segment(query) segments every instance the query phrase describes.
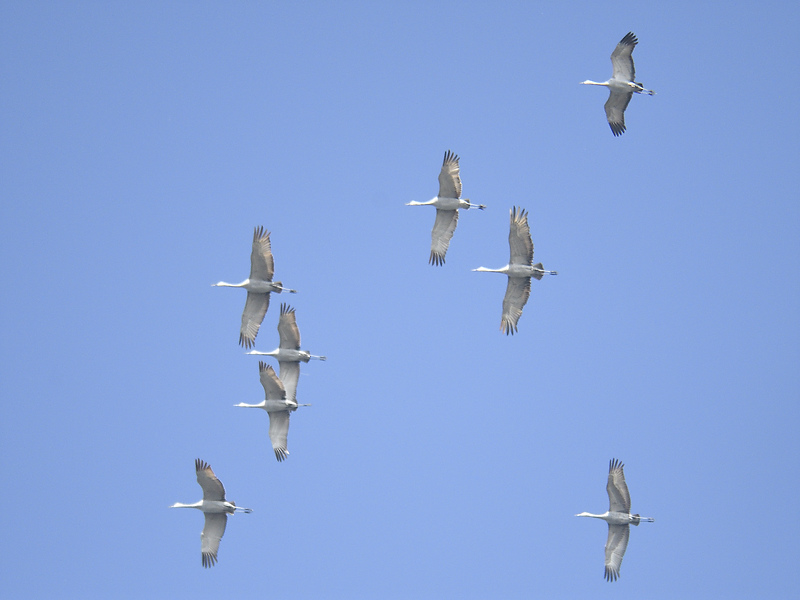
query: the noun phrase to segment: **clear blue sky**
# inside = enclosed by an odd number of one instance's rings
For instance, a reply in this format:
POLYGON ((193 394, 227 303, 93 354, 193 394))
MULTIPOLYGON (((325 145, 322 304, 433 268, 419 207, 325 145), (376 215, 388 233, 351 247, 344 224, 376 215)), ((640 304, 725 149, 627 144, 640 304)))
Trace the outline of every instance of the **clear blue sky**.
MULTIPOLYGON (((0 9, 2 236, 2 369, 3 593, 6 597, 207 598, 788 598, 799 590, 796 506, 800 488, 800 175, 800 11, 796 3, 570 3, 4 2, 0 9), (278 464, 269 445, 267 414, 232 407, 262 400, 257 362, 236 344, 245 292, 209 286, 247 277, 253 227, 271 230, 277 278, 300 292, 292 297, 305 348, 329 359, 303 366, 297 399, 314 404, 292 415, 288 461, 278 464), (505 277, 469 271, 508 262, 508 211, 514 204, 528 209, 537 258, 560 275, 535 282, 516 337, 498 332, 505 277), (572 515, 607 510, 606 471, 610 457, 623 460, 635 510, 657 520, 633 530, 618 583, 602 580, 606 524, 572 515), (460 154, 464 195, 489 208, 462 214, 443 268, 427 265, 434 209, 403 206, 435 196, 443 152, 460 154), (216 568, 200 565, 201 513, 166 508, 201 498, 192 463, 197 456, 211 463, 234 501, 255 511, 230 518, 216 568), (610 52, 628 30, 638 34, 637 78, 658 95, 634 97, 626 114, 628 133, 614 139, 603 114, 606 90, 577 84, 611 76, 610 52)), ((275 348, 280 297, 275 297, 257 339, 259 350, 275 348)))

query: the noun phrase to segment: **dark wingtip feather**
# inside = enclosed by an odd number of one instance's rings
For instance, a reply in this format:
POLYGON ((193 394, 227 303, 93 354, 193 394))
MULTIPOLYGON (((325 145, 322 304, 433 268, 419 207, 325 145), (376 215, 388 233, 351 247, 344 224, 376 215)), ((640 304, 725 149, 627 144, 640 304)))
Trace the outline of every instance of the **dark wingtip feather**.
POLYGON ((275 455, 277 460, 280 462, 284 461, 287 457, 289 453, 285 448, 280 448, 280 447, 274 449, 275 455))
POLYGON ((432 251, 429 260, 429 264, 436 266, 443 266, 445 263, 445 256, 439 254, 432 251))
POLYGON ((216 554, 206 553, 202 553, 202 564, 204 568, 209 568, 215 565, 218 560, 216 554))
POLYGON ((458 163, 460 159, 457 155, 455 155, 452 151, 448 149, 445 153, 443 161, 443 166, 449 163, 453 162, 458 163))
POLYGON ((505 332, 507 336, 508 335, 514 335, 518 330, 517 325, 512 323, 509 321, 502 320, 500 330, 505 332))
POLYGON ((618 571, 616 571, 608 567, 605 567, 605 580, 611 582, 616 581, 619 576, 619 575, 618 571))
POLYGON ((626 131, 626 127, 624 123, 612 122, 608 122, 614 136, 616 137, 622 135, 626 131))
POLYGON ((270 232, 266 230, 263 226, 256 226, 254 232, 254 242, 267 238, 268 239, 270 235, 270 232))
POLYGON ((633 32, 628 32, 622 39, 619 44, 635 46, 638 44, 638 39, 633 32))
POLYGON ((239 345, 244 347, 246 349, 250 349, 254 347, 254 340, 252 340, 246 337, 242 334, 240 332, 239 345))

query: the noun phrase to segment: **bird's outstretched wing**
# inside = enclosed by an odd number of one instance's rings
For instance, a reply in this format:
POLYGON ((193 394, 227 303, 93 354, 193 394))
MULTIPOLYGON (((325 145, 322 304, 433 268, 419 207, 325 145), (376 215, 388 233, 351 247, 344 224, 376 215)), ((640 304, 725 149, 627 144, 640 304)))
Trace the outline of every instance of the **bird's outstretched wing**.
POLYGON ((201 536, 202 565, 206 568, 212 567, 217 561, 217 555, 221 539, 225 532, 227 517, 227 513, 204 513, 205 519, 205 524, 201 536))
POLYGON ((607 489, 609 500, 609 511, 616 512, 630 513, 631 503, 630 495, 625 481, 623 469, 624 465, 617 459, 610 459, 607 489))
POLYGON ((620 136, 626 131, 626 127, 624 117, 624 112, 628 105, 634 92, 632 91, 628 92, 610 88, 610 93, 607 101, 604 106, 608 122, 614 136, 620 136))
POLYGON ((622 560, 627 547, 629 536, 629 525, 613 525, 609 524, 609 529, 607 542, 605 548, 605 579, 608 581, 615 581, 619 576, 619 572, 622 560))
POLYGON ((269 418, 270 422, 269 429, 269 435, 276 458, 279 462, 283 461, 289 455, 287 442, 290 416, 289 410, 285 411, 269 412, 269 418))
POLYGON ((283 384, 271 365, 267 365, 264 361, 259 361, 259 368, 260 380, 265 392, 265 396, 267 400, 282 400, 286 398, 286 392, 283 384))
POLYGON ((286 398, 292 401, 296 402, 297 385, 298 385, 300 370, 300 364, 296 361, 279 361, 280 372, 279 377, 285 389, 286 398))
POLYGON ((506 291, 503 302, 503 308, 500 329, 508 335, 513 335, 517 330, 517 324, 523 309, 530 295, 530 278, 509 277, 506 291))
POLYGON ((278 329, 280 340, 280 348, 289 349, 294 349, 299 350, 301 346, 300 333, 296 321, 295 309, 285 303, 281 303, 281 310, 278 325, 278 329))
POLYGON ((266 281, 272 281, 274 273, 274 261, 271 249, 270 234, 263 226, 255 227, 251 257, 251 264, 250 279, 256 279, 266 281))
POLYGON ((635 47, 639 43, 637 38, 632 32, 628 32, 617 45, 610 58, 613 66, 613 74, 611 78, 628 82, 633 82, 635 78, 635 71, 632 53, 635 47))
POLYGON ((225 501, 225 490, 223 484, 215 475, 209 464, 197 458, 195 461, 197 480, 203 491, 203 500, 225 501))
POLYGON ((438 196, 444 198, 461 198, 462 186, 460 176, 459 157, 449 150, 444 155, 443 165, 438 178, 439 184, 439 191, 438 196))
POLYGON ((433 265, 440 266, 445 263, 445 256, 457 225, 458 219, 458 210, 443 210, 437 208, 436 217, 432 233, 431 251, 429 263, 433 265))
POLYGON ((243 311, 240 332, 239 344, 249 349, 253 346, 261 324, 269 307, 270 297, 270 293, 258 293, 248 291, 245 306, 243 311))
POLYGON ((510 210, 510 228, 509 235, 510 257, 509 264, 513 264, 532 265, 534 250, 534 246, 531 238, 530 229, 527 218, 527 212, 523 209, 515 207, 510 210))

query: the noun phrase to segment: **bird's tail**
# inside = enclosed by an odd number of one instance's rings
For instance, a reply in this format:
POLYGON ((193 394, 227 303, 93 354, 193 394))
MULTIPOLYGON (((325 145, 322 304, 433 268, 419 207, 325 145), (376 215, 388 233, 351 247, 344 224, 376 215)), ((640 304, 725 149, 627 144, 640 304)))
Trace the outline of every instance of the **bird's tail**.
POLYGON ((544 268, 542 263, 538 263, 534 265, 533 264, 533 268, 539 270, 539 272, 534 272, 532 276, 538 280, 542 280, 544 273, 544 268))
POLYGON ((635 514, 631 515, 633 518, 631 524, 638 526, 640 522, 654 522, 654 519, 650 517, 642 517, 641 518, 639 514, 635 514))
POLYGON ((280 294, 282 291, 282 282, 280 281, 276 281, 278 282, 273 282, 274 285, 278 286, 278 289, 274 291, 276 292, 274 293, 280 294))

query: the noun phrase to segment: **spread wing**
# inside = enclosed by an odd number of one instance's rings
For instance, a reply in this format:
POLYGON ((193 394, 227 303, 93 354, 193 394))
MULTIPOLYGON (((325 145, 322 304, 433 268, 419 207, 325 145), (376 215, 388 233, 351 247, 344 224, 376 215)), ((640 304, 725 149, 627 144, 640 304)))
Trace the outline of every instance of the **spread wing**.
POLYGON ((517 330, 517 323, 522 313, 522 310, 529 298, 531 281, 529 277, 525 278, 509 277, 506 291, 503 302, 503 309, 501 321, 501 331, 505 331, 506 335, 513 335, 517 330))
POLYGON ((613 74, 611 78, 629 82, 633 82, 635 78, 635 71, 632 53, 635 47, 639 43, 637 38, 632 32, 628 32, 620 41, 611 55, 611 59, 613 67, 613 74))
POLYGON ((203 499, 208 500, 225 501, 225 490, 223 485, 214 473, 209 464, 206 463, 200 459, 196 459, 195 462, 197 480, 203 491, 203 499))
POLYGON ((281 303, 281 310, 278 325, 278 329, 280 340, 280 348, 299 350, 301 346, 299 329, 296 322, 295 309, 285 303, 281 303))
POLYGON ((275 453, 276 459, 280 462, 284 460, 288 455, 287 442, 290 413, 287 411, 268 412, 270 422, 269 431, 269 436, 275 453))
POLYGON ((296 361, 279 361, 280 373, 280 379, 285 389, 286 398, 295 402, 296 402, 296 394, 300 371, 300 364, 296 361))
POLYGON ((259 293, 247 291, 246 304, 242 316, 239 344, 249 349, 253 346, 261 324, 268 309, 270 298, 270 293, 259 293))
POLYGON ((510 257, 510 264, 521 264, 531 266, 534 253, 534 246, 531 238, 530 229, 527 218, 527 212, 523 209, 515 207, 510 212, 510 230, 509 235, 510 257))
POLYGON ((437 266, 443 265, 445 261, 445 256, 457 225, 458 219, 458 210, 443 210, 437 208, 436 218, 432 232, 431 255, 430 253, 429 263, 437 266))
POLYGON ((607 542, 605 548, 605 579, 608 581, 615 581, 619 576, 619 572, 622 560, 627 547, 629 536, 629 525, 613 525, 609 524, 609 530, 607 542))
POLYGON ((205 519, 205 524, 201 536, 201 543, 202 563, 203 567, 208 568, 214 565, 217 561, 217 555, 221 539, 225 532, 227 517, 227 513, 204 513, 205 519))
POLYGON ((255 228, 251 256, 251 264, 250 279, 256 279, 266 281, 272 281, 274 270, 274 261, 271 249, 270 237, 270 233, 261 226, 255 228))
POLYGON ((259 361, 259 368, 260 380, 265 392, 265 396, 267 400, 284 400, 286 397, 286 392, 283 384, 275 372, 272 366, 268 365, 263 361, 259 361))
POLYGON ((608 122, 614 136, 618 136, 625 132, 626 128, 624 118, 624 112, 628 105, 633 94, 633 90, 628 92, 619 90, 610 87, 610 94, 608 99, 604 106, 608 122))
POLYGON ((609 471, 607 489, 610 504, 609 511, 616 512, 630 513, 631 501, 627 485, 626 484, 623 470, 624 466, 618 459, 611 459, 609 467, 609 471))
POLYGON ((462 186, 460 176, 459 157, 449 150, 444 155, 443 165, 438 178, 439 184, 439 191, 438 196, 444 198, 461 198, 462 186))

